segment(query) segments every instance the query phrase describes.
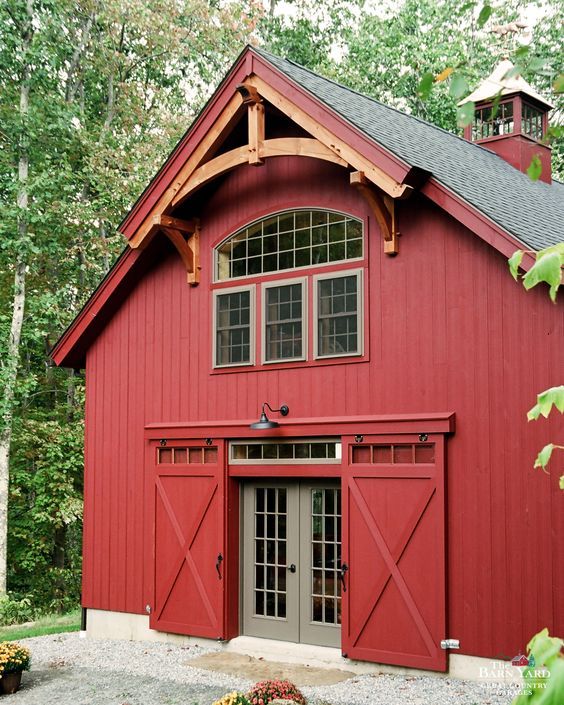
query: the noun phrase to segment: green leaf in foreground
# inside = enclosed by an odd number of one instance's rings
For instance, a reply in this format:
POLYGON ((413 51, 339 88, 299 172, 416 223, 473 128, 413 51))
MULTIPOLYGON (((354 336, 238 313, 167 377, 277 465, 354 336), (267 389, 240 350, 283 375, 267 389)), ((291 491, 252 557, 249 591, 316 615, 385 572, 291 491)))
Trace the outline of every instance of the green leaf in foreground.
POLYGON ((523 669, 523 692, 513 701, 514 705, 560 705, 562 692, 564 692, 564 659, 561 653, 564 642, 559 638, 550 636, 546 627, 531 639, 527 647, 528 652, 534 656, 535 666, 523 669))
POLYGON ((535 263, 525 275, 523 279, 524 288, 528 290, 535 286, 541 282, 546 282, 550 288, 549 294, 552 301, 556 301, 556 295, 561 282, 561 270, 562 256, 557 252, 550 252, 539 257, 535 263))
POLYGON ((431 92, 433 84, 435 79, 433 73, 426 72, 421 79, 418 88, 418 94, 423 100, 427 100, 431 92))
POLYGON ((465 103, 457 109, 457 123, 459 127, 465 127, 470 124, 471 124, 474 116, 475 105, 473 101, 470 101, 465 103))
POLYGON ((454 73, 452 76, 449 91, 450 95, 457 101, 469 92, 469 86, 465 76, 460 73, 454 73))
POLYGON ((551 253, 558 253, 561 257, 561 264, 564 264, 564 242, 556 243, 556 244, 539 251, 537 254, 537 259, 551 253))
POLYGON ((554 405, 559 412, 564 414, 564 385, 563 385, 550 388, 537 395, 537 403, 527 414, 528 420, 537 420, 541 414, 546 419, 549 415, 554 405))
POLYGON ((544 470, 548 464, 550 460, 552 453, 556 446, 550 442, 540 451, 536 459, 535 458, 534 468, 540 467, 544 470))
POLYGON ((535 154, 532 158, 531 162, 527 168, 526 171, 527 174, 532 181, 536 181, 540 178, 542 171, 542 164, 539 155, 535 154))
POLYGON ((564 74, 559 74, 554 82, 553 87, 554 92, 557 93, 563 93, 564 91, 564 74))
POLYGON ((518 270, 523 258, 524 254, 524 250, 517 250, 509 259, 508 261, 510 272, 514 279, 517 281, 518 277, 518 270))
POLYGON ((492 9, 491 5, 485 4, 482 8, 479 14, 477 21, 477 27, 482 28, 488 20, 492 13, 492 9))

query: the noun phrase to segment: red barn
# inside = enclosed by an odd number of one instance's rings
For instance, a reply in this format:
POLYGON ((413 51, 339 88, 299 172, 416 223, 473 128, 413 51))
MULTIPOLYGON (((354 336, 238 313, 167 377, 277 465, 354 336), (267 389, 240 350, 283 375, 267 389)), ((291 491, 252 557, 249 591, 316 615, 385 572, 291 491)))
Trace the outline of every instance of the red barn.
POLYGON ((563 306, 552 304, 544 290, 525 291, 508 274, 507 259, 516 249, 539 250, 562 239, 564 186, 550 179, 550 150, 541 143, 549 105, 521 79, 501 84, 501 110, 492 114, 490 92, 478 98, 473 129, 465 140, 258 49, 247 48, 121 225, 129 246, 52 352, 57 364, 86 369, 85 507, 83 601, 91 634, 143 638, 174 634, 228 640, 243 635, 341 648, 346 658, 442 671, 449 668, 450 639, 460 642, 449 669, 454 673, 467 656, 512 659, 540 627, 564 634, 564 513, 556 479, 530 470, 538 449, 561 433, 554 418, 527 425, 525 415, 540 390, 561 383, 564 370, 563 306), (532 183, 521 170, 537 152, 545 166, 541 182, 532 183))

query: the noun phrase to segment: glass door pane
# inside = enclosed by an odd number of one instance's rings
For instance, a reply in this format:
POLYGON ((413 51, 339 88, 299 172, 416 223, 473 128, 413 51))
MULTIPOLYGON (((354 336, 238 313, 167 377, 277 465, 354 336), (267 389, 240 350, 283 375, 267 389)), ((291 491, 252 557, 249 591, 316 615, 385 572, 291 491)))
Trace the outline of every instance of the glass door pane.
POLYGON ((341 490, 337 488, 318 488, 311 490, 311 512, 310 516, 312 539, 310 568, 311 574, 311 621, 320 624, 341 625, 341 583, 340 579, 341 559, 341 490))
POLYGON ((341 492, 339 484, 328 481, 301 482, 300 497, 300 565, 301 569, 300 590, 300 642, 339 647, 341 643, 341 492))
POLYGON ((286 582, 287 560, 287 487, 258 487, 254 489, 255 511, 254 562, 254 615, 278 618, 286 618, 286 582))

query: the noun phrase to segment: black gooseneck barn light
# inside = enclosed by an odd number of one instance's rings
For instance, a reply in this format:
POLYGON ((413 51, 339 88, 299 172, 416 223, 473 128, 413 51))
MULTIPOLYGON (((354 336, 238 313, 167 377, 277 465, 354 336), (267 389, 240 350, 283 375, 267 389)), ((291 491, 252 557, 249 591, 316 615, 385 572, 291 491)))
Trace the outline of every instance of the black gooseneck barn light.
POLYGON ((271 412, 275 413, 279 412, 283 416, 287 416, 289 412, 289 408, 287 405, 283 405, 278 409, 273 409, 266 401, 262 406, 262 411, 259 419, 257 422, 250 424, 250 428, 254 430, 263 430, 275 428, 279 426, 278 422, 269 420, 265 411, 266 406, 271 412))

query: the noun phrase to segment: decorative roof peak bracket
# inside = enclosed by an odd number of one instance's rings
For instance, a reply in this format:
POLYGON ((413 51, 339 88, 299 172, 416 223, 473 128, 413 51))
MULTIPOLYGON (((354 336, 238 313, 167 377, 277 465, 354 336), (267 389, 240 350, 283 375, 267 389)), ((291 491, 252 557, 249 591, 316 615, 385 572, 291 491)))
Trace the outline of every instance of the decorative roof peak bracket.
POLYGON ((395 256, 399 251, 399 231, 397 225, 397 217, 395 204, 395 200, 375 187, 367 178, 362 171, 355 171, 350 173, 350 184, 358 190, 367 202, 373 212, 382 233, 384 241, 384 253, 391 256, 395 256))
POLYGON ((171 242, 179 254, 186 269, 187 273, 187 281, 191 286, 195 286, 199 284, 201 267, 200 262, 200 224, 199 219, 192 219, 188 221, 165 215, 156 215, 152 217, 155 228, 162 231, 171 242))

